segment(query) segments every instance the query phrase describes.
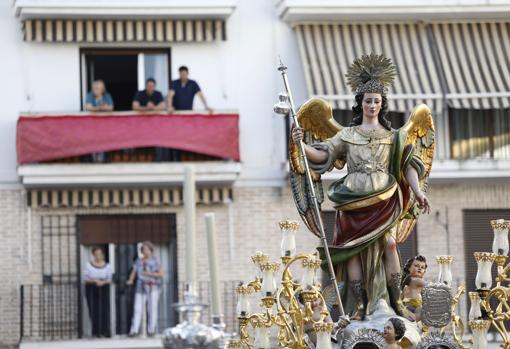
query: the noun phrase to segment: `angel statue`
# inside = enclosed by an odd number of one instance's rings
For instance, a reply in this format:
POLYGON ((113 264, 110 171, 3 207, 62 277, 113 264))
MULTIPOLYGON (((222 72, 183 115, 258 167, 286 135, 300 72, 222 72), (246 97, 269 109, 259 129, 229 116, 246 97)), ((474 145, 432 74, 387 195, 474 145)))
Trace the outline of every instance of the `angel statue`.
POLYGON ((311 208, 310 191, 304 177, 303 162, 296 144, 305 139, 305 153, 312 171, 314 186, 322 203, 323 197, 320 175, 335 168, 341 169, 347 164, 347 175, 332 184, 327 191, 327 196, 336 209, 336 221, 333 240, 329 247, 337 278, 344 286, 342 290, 342 302, 353 320, 364 320, 365 316, 375 311, 383 298, 398 315, 414 321, 414 315, 401 303, 401 265, 397 244, 405 240, 412 230, 420 212, 430 213, 430 203, 425 193, 434 153, 434 129, 431 111, 423 103, 414 109, 405 125, 399 129, 392 129, 388 118, 387 88, 392 84, 396 74, 396 68, 390 59, 372 53, 355 60, 346 73, 347 80, 354 93, 353 119, 349 127, 342 127, 333 119, 330 105, 322 99, 312 98, 301 107, 296 116, 302 128, 293 127, 289 150, 291 187, 298 210, 309 229, 318 236, 317 220, 311 208))

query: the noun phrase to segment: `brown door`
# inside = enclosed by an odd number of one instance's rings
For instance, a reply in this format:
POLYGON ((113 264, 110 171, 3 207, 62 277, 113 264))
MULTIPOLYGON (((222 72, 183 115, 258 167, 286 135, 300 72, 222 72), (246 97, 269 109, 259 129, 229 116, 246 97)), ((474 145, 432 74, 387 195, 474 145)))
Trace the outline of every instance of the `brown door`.
POLYGON ((112 305, 114 316, 112 335, 120 335, 129 333, 133 311, 134 288, 125 284, 128 278, 138 254, 138 244, 143 241, 148 240, 154 244, 155 248, 154 255, 161 263, 165 276, 163 280, 162 289, 159 302, 159 311, 158 320, 159 332, 176 324, 176 316, 171 306, 177 299, 176 231, 175 214, 149 214, 141 215, 133 214, 131 215, 93 215, 79 216, 77 224, 80 244, 84 246, 91 246, 95 245, 110 246, 109 250, 113 252, 108 257, 114 272, 113 280, 112 305))

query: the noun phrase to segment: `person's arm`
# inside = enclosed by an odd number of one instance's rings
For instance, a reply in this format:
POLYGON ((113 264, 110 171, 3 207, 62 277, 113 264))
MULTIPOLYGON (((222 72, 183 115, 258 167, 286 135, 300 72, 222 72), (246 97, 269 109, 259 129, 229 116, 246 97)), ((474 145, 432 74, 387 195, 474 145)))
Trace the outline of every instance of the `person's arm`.
POLYGON ((86 103, 85 108, 86 111, 98 111, 99 109, 99 107, 95 107, 90 103, 86 103))
MULTIPOLYGON (((307 158, 313 162, 318 163, 322 163, 326 161, 327 161, 329 155, 326 151, 320 150, 312 147, 306 144, 304 144, 305 154, 307 158)), ((303 139, 303 130, 297 127, 293 129, 292 136, 293 141, 297 144, 298 143, 303 139)))
POLYGON ((410 166, 407 170, 405 175, 406 179, 414 194, 418 202, 419 206, 423 211, 425 213, 430 213, 430 204, 428 199, 420 188, 419 183, 418 173, 414 167, 410 166))
POLYGON ((167 108, 166 107, 164 100, 162 101, 156 105, 154 106, 153 110, 158 111, 163 111, 167 108))
POLYGON ((132 285, 134 284, 134 280, 136 275, 136 271, 134 267, 133 268, 127 281, 126 282, 127 285, 132 285))
POLYGON ((147 111, 148 109, 149 108, 145 106, 141 106, 139 102, 137 101, 133 101, 132 105, 132 109, 136 111, 147 111))
POLYGON ((103 111, 113 111, 113 105, 105 104, 101 106, 100 105, 100 110, 103 111))
POLYGON ((411 287, 420 288, 424 287, 426 285, 426 281, 424 279, 416 277, 412 277, 411 280, 410 285, 411 287))
POLYGON ((208 106, 205 96, 201 90, 200 89, 197 93, 197 94, 201 100, 206 110, 210 112, 211 114, 213 111, 213 109, 208 106))
POLYGON ((170 114, 171 113, 175 111, 175 109, 173 105, 173 98, 175 94, 175 91, 172 89, 171 88, 168 92, 167 97, 167 110, 170 114))

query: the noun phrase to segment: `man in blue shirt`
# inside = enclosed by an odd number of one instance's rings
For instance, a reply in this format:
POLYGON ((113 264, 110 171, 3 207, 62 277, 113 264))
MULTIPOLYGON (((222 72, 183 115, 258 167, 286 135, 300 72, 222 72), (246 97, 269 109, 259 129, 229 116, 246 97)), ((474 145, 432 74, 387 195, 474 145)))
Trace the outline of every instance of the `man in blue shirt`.
POLYGON ((138 91, 135 95, 134 99, 132 103, 132 109, 136 111, 163 111, 165 108, 164 98, 160 92, 156 90, 156 82, 154 78, 149 78, 146 82, 146 89, 142 91, 138 91))
POLYGON ((168 107, 168 112, 172 112, 176 110, 193 110, 193 102, 195 95, 199 96, 206 110, 212 113, 212 109, 208 105, 204 95, 196 81, 192 80, 188 78, 189 72, 187 66, 181 66, 179 69, 179 79, 172 81, 167 99, 168 107))

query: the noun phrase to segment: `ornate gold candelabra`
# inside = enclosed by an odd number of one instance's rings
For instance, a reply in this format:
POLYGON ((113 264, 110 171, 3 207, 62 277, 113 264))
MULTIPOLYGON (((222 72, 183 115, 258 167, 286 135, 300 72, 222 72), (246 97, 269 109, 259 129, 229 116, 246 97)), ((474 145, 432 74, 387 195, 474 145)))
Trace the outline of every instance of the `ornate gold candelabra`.
POLYGON ((270 262, 265 254, 258 252, 252 257, 252 261, 258 269, 254 280, 239 286, 236 290, 239 297, 237 312, 239 323, 239 338, 229 342, 228 348, 249 348, 262 349, 271 348, 271 332, 278 332, 275 339, 280 347, 291 349, 305 349, 310 347, 309 335, 317 336, 315 340, 317 349, 331 349, 331 334, 334 329, 325 301, 321 293, 321 286, 317 281, 317 271, 322 263, 316 253, 309 253, 295 254, 295 234, 299 226, 298 222, 290 221, 283 221, 279 223, 282 233, 281 262, 270 262), (259 291, 259 309, 252 311, 248 297, 253 296, 259 291), (302 273, 301 281, 297 281, 292 274, 291 269, 301 269, 302 273), (277 281, 276 274, 282 268, 281 278, 277 281))
POLYGON ((509 285, 510 279, 507 275, 510 269, 510 263, 506 264, 509 250, 508 233, 510 226, 510 221, 499 219, 490 222, 494 233, 492 252, 475 252, 474 256, 477 262, 478 268, 475 282, 476 286, 476 292, 470 292, 471 307, 469 313, 469 325, 473 334, 472 342, 473 348, 484 347, 487 342, 486 335, 489 328, 494 327, 501 337, 503 342, 502 347, 505 349, 510 349, 510 337, 505 327, 504 321, 510 319, 510 289, 509 285), (497 275, 495 279, 496 284, 493 288, 492 267, 495 261, 497 265, 497 275))

